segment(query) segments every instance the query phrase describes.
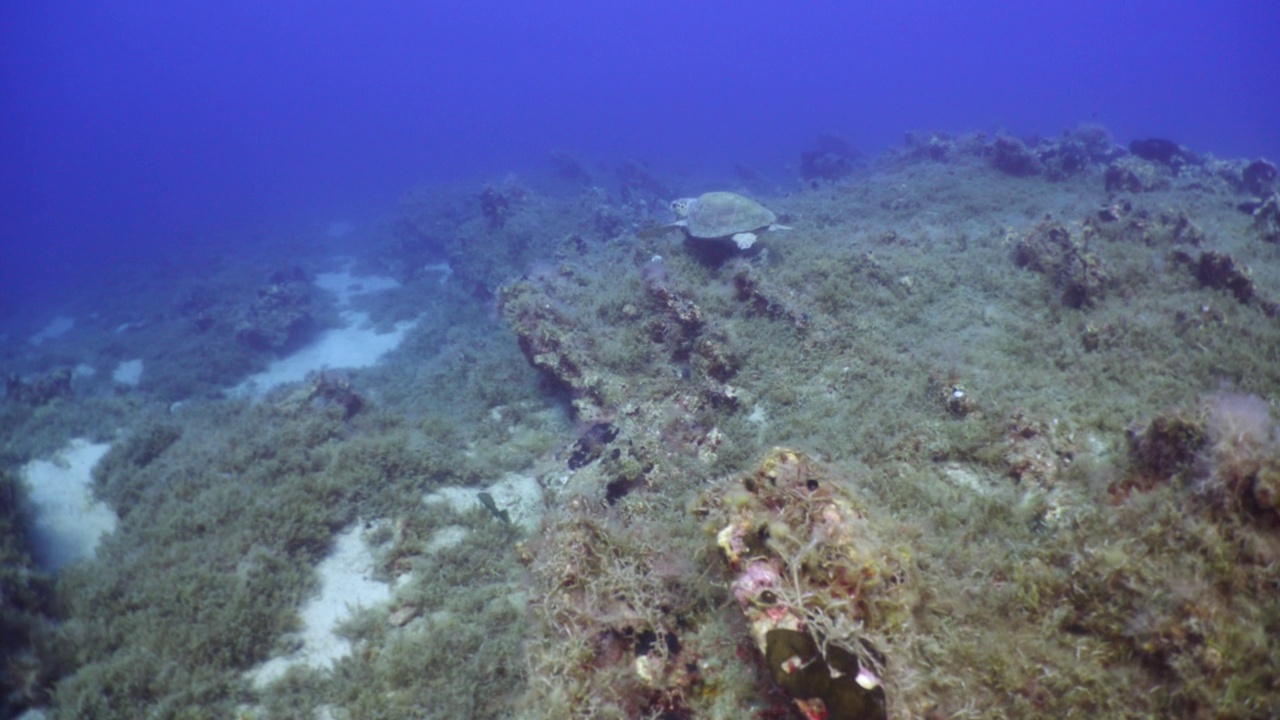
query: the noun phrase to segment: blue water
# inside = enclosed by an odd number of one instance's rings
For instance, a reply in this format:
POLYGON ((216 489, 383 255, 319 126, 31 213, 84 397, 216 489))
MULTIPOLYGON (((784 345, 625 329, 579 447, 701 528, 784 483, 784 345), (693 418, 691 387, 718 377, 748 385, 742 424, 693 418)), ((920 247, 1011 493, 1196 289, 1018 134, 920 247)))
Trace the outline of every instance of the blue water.
POLYGON ((897 144, 906 130, 1005 130, 1018 135, 1052 135, 1085 120, 1107 125, 1122 144, 1135 137, 1162 136, 1220 157, 1280 157, 1279 2, 1250 1, 850 2, 702 2, 288 1, 49 1, 0 4, 0 313, 19 312, 37 296, 56 296, 90 280, 102 280, 113 263, 144 261, 158 250, 283 224, 358 217, 390 205, 412 183, 489 177, 544 166, 550 149, 563 148, 593 159, 642 158, 659 167, 704 174, 742 163, 781 177, 820 131, 835 131, 869 154, 897 144))

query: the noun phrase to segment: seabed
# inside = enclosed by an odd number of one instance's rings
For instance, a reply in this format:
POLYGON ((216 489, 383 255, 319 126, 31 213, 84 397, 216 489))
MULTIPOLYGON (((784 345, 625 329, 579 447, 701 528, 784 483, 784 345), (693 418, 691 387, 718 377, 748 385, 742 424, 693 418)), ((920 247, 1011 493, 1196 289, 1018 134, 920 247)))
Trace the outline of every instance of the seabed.
POLYGON ((10 379, 0 410, 2 714, 57 718, 965 718, 1269 718, 1280 713, 1280 200, 1270 162, 1115 147, 1098 127, 1033 144, 1002 136, 923 134, 870 163, 831 163, 782 189, 752 174, 693 186, 632 162, 608 172, 558 164, 555 178, 411 190, 393 217, 314 242, 289 235, 251 246, 177 249, 167 272, 122 268, 110 291, 10 321, 0 360, 10 379), (733 190, 765 204, 790 231, 764 233, 752 247, 649 229, 672 221, 667 202, 709 190, 733 190))

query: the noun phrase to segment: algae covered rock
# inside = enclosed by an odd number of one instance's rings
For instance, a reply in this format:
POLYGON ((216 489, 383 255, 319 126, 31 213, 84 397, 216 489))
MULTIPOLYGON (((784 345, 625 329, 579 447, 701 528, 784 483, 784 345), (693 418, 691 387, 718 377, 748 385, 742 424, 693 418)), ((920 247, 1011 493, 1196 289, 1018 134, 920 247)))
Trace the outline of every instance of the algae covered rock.
POLYGON ((299 267, 286 271, 278 271, 272 274, 267 283, 257 288, 254 298, 244 309, 236 325, 236 338, 247 347, 259 351, 279 351, 298 345, 316 325, 312 310, 312 287, 307 277, 299 267))
POLYGON ((851 493, 847 480, 801 452, 775 447, 755 470, 727 482, 705 494, 698 510, 706 515, 731 575, 731 589, 774 681, 788 692, 805 717, 858 720, 888 717, 886 690, 897 670, 890 665, 894 634, 906 629, 913 600, 912 556, 909 550, 883 541, 865 509, 851 493))
POLYGON ((1106 192, 1141 193, 1170 188, 1172 173, 1168 167, 1156 162, 1144 159, 1140 157, 1126 157, 1115 160, 1106 169, 1104 179, 1106 192))
POLYGON ((1015 243, 1013 260, 1019 267, 1045 274, 1061 294, 1062 303, 1070 308, 1085 309, 1098 303, 1114 283, 1101 258, 1089 249, 1089 235, 1072 233, 1062 222, 1047 216, 1015 243))

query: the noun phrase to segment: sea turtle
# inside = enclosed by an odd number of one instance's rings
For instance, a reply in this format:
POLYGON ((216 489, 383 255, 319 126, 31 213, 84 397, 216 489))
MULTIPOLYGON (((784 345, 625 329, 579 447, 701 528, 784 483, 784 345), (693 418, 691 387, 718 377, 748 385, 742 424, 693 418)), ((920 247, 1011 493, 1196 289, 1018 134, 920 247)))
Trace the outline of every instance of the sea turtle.
POLYGON ((776 215, 760 204, 744 196, 732 192, 716 191, 705 193, 696 198, 681 198, 671 202, 671 207, 680 220, 656 230, 678 227, 684 228, 690 237, 701 239, 732 239, 740 249, 748 249, 754 244, 759 233, 769 230, 786 230, 791 228, 776 224, 776 215))

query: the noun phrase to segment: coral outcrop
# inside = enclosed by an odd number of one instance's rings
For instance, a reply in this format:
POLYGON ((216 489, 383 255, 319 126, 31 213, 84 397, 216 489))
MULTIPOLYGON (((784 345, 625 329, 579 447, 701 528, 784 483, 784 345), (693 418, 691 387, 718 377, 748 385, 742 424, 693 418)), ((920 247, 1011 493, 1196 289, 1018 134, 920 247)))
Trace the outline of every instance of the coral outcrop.
POLYGON ((250 348, 260 351, 279 351, 298 344, 310 330, 314 329, 314 319, 312 313, 312 285, 302 269, 296 267, 290 270, 273 272, 267 283, 257 288, 254 298, 247 305, 237 323, 235 332, 238 340, 250 348))
POLYGON ((1046 217, 1015 243, 1013 259, 1017 266, 1045 274, 1060 292, 1063 304, 1073 308, 1086 308, 1098 302, 1112 282, 1099 257, 1089 251, 1087 235, 1075 236, 1062 223, 1046 217))

